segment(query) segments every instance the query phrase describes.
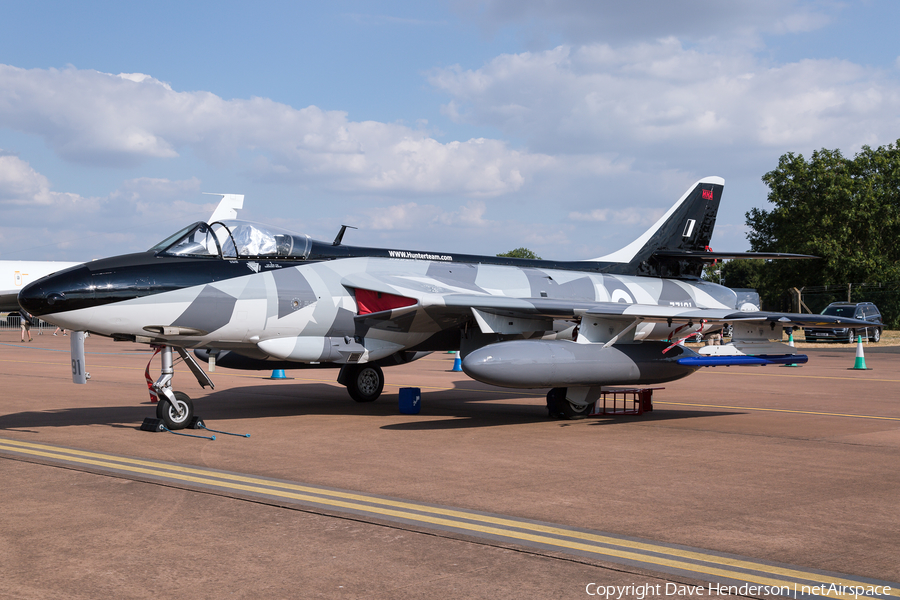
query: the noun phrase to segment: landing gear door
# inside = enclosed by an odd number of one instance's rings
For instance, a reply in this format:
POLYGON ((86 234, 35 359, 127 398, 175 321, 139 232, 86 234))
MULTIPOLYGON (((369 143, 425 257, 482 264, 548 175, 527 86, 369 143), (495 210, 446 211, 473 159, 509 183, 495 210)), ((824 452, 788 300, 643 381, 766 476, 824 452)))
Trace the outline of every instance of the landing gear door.
POLYGON ((86 370, 84 344, 84 339, 85 333, 82 331, 71 331, 70 340, 70 345, 72 372, 73 382, 76 384, 85 384, 90 377, 86 370))

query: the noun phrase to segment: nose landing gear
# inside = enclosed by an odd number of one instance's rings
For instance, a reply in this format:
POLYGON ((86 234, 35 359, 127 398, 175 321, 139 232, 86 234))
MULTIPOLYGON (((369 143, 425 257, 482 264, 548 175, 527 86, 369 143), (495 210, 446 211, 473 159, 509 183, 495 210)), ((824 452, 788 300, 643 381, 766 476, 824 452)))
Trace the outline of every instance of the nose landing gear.
MULTIPOLYGON (((161 376, 154 382, 149 384, 149 363, 146 373, 151 398, 155 398, 158 402, 156 411, 158 419, 162 420, 167 428, 173 430, 183 429, 189 425, 194 416, 193 402, 186 393, 172 390, 172 380, 174 375, 173 346, 154 346, 161 355, 161 376)), ((203 371, 193 358, 182 347, 175 347, 180 356, 192 371, 202 388, 208 386, 215 390, 213 382, 203 371)))

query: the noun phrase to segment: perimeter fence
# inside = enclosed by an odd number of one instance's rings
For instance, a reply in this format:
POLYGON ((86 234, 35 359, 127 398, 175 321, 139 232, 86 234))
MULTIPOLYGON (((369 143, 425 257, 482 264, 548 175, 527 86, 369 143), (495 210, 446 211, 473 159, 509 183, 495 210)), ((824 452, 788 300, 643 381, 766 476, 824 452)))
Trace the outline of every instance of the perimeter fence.
POLYGON ((821 313, 831 302, 871 302, 879 308, 885 328, 893 330, 900 329, 900 282, 888 282, 868 284, 846 284, 819 286, 807 286, 799 289, 799 300, 803 303, 797 307, 797 293, 788 291, 785 296, 792 311, 798 312, 821 313))
MULTIPOLYGON (((21 317, 16 313, 11 314, 0 314, 0 331, 19 331, 21 327, 21 317)), ((35 317, 34 322, 31 328, 33 334, 41 335, 49 330, 50 334, 56 330, 56 326, 35 317)))

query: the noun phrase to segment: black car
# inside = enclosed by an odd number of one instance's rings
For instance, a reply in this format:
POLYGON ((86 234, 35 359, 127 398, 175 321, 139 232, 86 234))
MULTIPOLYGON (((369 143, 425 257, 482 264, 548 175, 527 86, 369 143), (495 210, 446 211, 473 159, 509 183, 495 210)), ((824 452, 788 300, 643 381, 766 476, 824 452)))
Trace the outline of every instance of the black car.
POLYGON ((867 338, 874 343, 880 341, 883 328, 881 313, 873 303, 869 302, 850 303, 846 302, 836 302, 828 305, 820 314, 852 318, 872 322, 872 327, 854 329, 850 328, 804 328, 806 342, 827 341, 854 342, 860 336, 867 338))

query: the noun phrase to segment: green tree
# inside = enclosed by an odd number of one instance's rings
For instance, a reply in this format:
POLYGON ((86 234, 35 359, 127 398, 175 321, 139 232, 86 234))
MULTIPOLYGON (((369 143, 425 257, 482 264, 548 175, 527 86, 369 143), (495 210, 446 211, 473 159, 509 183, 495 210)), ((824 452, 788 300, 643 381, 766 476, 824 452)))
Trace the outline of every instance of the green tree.
POLYGON ((724 265, 720 262, 718 263, 712 263, 704 265, 701 277, 704 280, 719 284, 722 284, 721 270, 724 265))
POLYGON ((772 210, 753 209, 746 214, 752 251, 790 252, 819 256, 819 260, 780 260, 768 262, 760 269, 758 285, 765 306, 776 309, 784 292, 792 287, 895 281, 900 279, 900 246, 897 242, 900 231, 900 147, 899 142, 874 149, 866 146, 852 159, 844 157, 839 150, 822 149, 813 153, 808 161, 803 156, 790 153, 782 156, 776 169, 765 174, 762 178, 769 188, 768 200, 773 206, 772 210))
POLYGON ((520 258, 542 260, 540 256, 537 256, 534 252, 527 248, 523 247, 520 247, 510 251, 496 255, 499 257, 520 258))
POLYGON ((763 261, 748 259, 737 259, 711 264, 704 267, 704 279, 733 288, 749 288, 758 289, 761 284, 761 271, 764 266, 763 261))

